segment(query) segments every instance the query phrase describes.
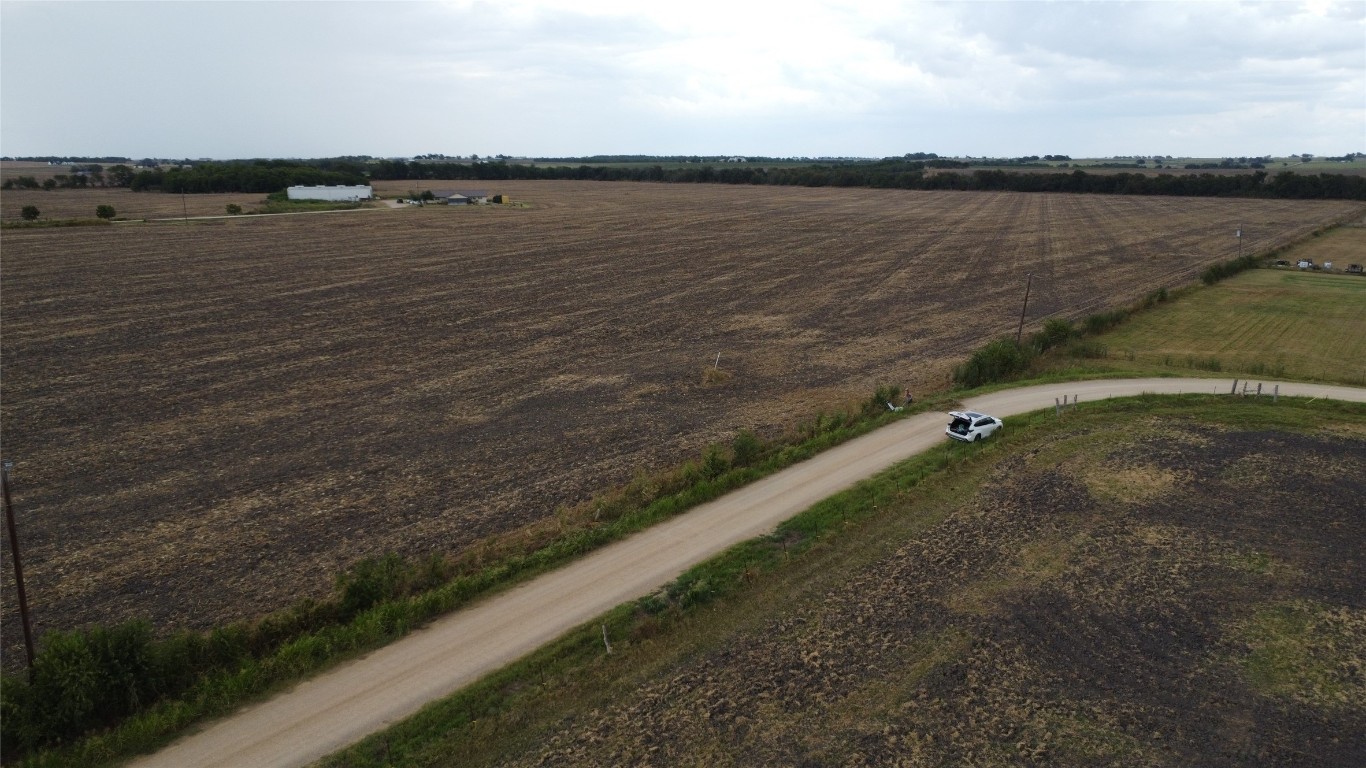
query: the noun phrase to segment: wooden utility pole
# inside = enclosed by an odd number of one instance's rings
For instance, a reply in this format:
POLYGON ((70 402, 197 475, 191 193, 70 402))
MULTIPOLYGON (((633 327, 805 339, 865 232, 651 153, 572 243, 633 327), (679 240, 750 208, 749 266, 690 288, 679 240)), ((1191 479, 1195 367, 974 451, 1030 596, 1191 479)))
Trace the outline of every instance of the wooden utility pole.
POLYGON ((1032 282, 1032 273, 1028 273, 1026 291, 1023 304, 1019 326, 1017 333, 1017 345, 1021 344, 1023 326, 1025 319, 1030 289, 1032 282))
POLYGON ((9 471, 13 464, 11 461, 0 462, 0 486, 3 490, 3 500, 15 574, 19 606, 25 641, 30 681, 32 681, 34 673, 35 653, 22 567, 15 520, 11 498, 9 475, 9 471))

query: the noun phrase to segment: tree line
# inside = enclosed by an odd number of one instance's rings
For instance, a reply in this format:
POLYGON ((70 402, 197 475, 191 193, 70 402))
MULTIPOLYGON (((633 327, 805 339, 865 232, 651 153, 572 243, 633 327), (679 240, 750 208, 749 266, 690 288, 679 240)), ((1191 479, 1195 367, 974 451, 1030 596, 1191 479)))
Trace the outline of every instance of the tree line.
POLYGON ((202 163, 189 167, 165 169, 148 169, 137 172, 130 181, 129 188, 134 191, 159 191, 173 193, 222 193, 227 192, 272 193, 297 185, 362 185, 370 183, 360 170, 342 169, 335 170, 311 164, 299 164, 282 161, 254 161, 247 163, 224 162, 202 163))
MULTIPOLYGON (((633 181, 821 187, 857 187, 926 190, 1061 192, 1094 194, 1366 200, 1366 177, 1333 173, 1268 172, 1183 174, 1126 172, 1089 173, 1080 169, 1055 172, 992 168, 969 170, 968 163, 918 154, 873 161, 847 161, 775 167, 754 163, 694 164, 668 168, 660 164, 587 165, 519 163, 501 159, 479 162, 420 161, 350 157, 303 160, 261 160, 205 162, 174 168, 134 169, 122 164, 105 169, 97 165, 73 166, 73 173, 43 182, 41 186, 125 186, 135 191, 159 191, 175 193, 276 192, 294 185, 363 185, 375 180, 564 180, 633 181)), ((31 176, 5 181, 5 188, 40 187, 31 176)))
POLYGON ((928 190, 1063 192, 1097 194, 1366 200, 1366 177, 1331 173, 1307 174, 1285 171, 1272 175, 1263 170, 1242 174, 1088 173, 1080 169, 1054 173, 983 169, 966 172, 967 163, 949 160, 907 160, 899 158, 872 162, 771 168, 749 165, 702 166, 665 169, 659 164, 635 167, 532 165, 501 161, 477 163, 407 162, 400 160, 377 160, 368 165, 369 178, 388 180, 464 179, 489 181, 510 180, 552 180, 639 181, 822 187, 859 187, 928 190))

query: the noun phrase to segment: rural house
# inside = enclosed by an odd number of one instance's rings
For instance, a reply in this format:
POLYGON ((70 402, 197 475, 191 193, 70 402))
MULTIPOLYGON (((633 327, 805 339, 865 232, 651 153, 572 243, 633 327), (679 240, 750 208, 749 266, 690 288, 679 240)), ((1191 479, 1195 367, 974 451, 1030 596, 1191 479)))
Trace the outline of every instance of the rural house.
POLYGON ((331 186, 292 186, 287 188, 287 195, 289 200, 318 200, 338 202, 356 202, 373 198, 373 188, 368 185, 347 186, 343 185, 333 185, 331 186))
POLYGON ((486 191, 438 191, 434 193, 436 199, 448 204, 487 204, 491 195, 486 191))

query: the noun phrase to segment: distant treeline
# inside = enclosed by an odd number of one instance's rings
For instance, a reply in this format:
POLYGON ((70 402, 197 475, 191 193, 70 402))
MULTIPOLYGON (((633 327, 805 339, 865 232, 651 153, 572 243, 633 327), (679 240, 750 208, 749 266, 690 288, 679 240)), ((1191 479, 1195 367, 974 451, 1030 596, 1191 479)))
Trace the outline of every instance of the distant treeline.
POLYGON ((173 193, 214 193, 233 192, 266 193, 276 192, 295 185, 361 185, 370 183, 357 164, 346 161, 315 161, 304 164, 298 161, 256 160, 258 161, 200 163, 190 167, 182 168, 141 170, 133 176, 128 186, 134 191, 156 190, 173 193))
POLYGON ((46 162, 52 164, 85 163, 132 163, 131 159, 126 157, 118 156, 93 157, 71 156, 25 156, 17 157, 3 156, 0 160, 10 161, 12 160, 32 162, 46 162))
MULTIPOLYGON (((337 185, 366 184, 373 180, 423 181, 428 180, 564 180, 637 181, 821 187, 853 187, 931 190, 1061 192, 1097 194, 1366 200, 1366 176, 1325 173, 1277 172, 1179 174, 1146 172, 1024 171, 997 168, 969 170, 966 162, 918 155, 921 159, 903 157, 874 161, 846 161, 770 167, 754 162, 709 164, 686 162, 683 167, 666 168, 657 163, 627 163, 616 165, 510 163, 506 159, 478 162, 415 161, 353 157, 305 160, 253 160, 197 163, 188 167, 132 171, 121 165, 106 183, 110 186, 129 186, 133 191, 271 193, 293 185, 337 185)), ((1032 158, 1020 158, 1021 164, 1032 164, 1032 158)))
POLYGON ((1264 171, 1233 174, 1088 173, 1077 168, 1068 172, 1020 172, 994 169, 960 172, 968 164, 949 160, 913 161, 896 159, 872 162, 767 168, 745 164, 664 169, 661 165, 638 166, 541 166, 500 161, 464 164, 436 162, 411 163, 400 160, 376 160, 367 167, 371 179, 398 180, 470 179, 491 181, 564 179, 610 181, 640 181, 822 187, 857 187, 938 190, 1002 191, 1219 197, 1226 196, 1302 199, 1341 199, 1366 200, 1366 177, 1340 174, 1299 174, 1288 170, 1272 175, 1264 171))

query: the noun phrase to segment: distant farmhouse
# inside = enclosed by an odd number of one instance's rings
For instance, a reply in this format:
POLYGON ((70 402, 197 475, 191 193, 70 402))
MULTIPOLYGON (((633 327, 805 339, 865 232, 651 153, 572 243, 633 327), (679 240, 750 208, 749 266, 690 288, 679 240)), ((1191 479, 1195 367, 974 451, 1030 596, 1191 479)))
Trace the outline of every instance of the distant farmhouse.
POLYGON ((352 186, 337 185, 333 186, 292 186, 287 188, 288 200, 317 200, 339 202, 357 202, 373 198, 373 188, 368 185, 358 185, 352 186))
POLYGON ((436 200, 449 204, 489 204, 490 194, 486 191, 480 191, 438 191, 434 192, 436 200))

